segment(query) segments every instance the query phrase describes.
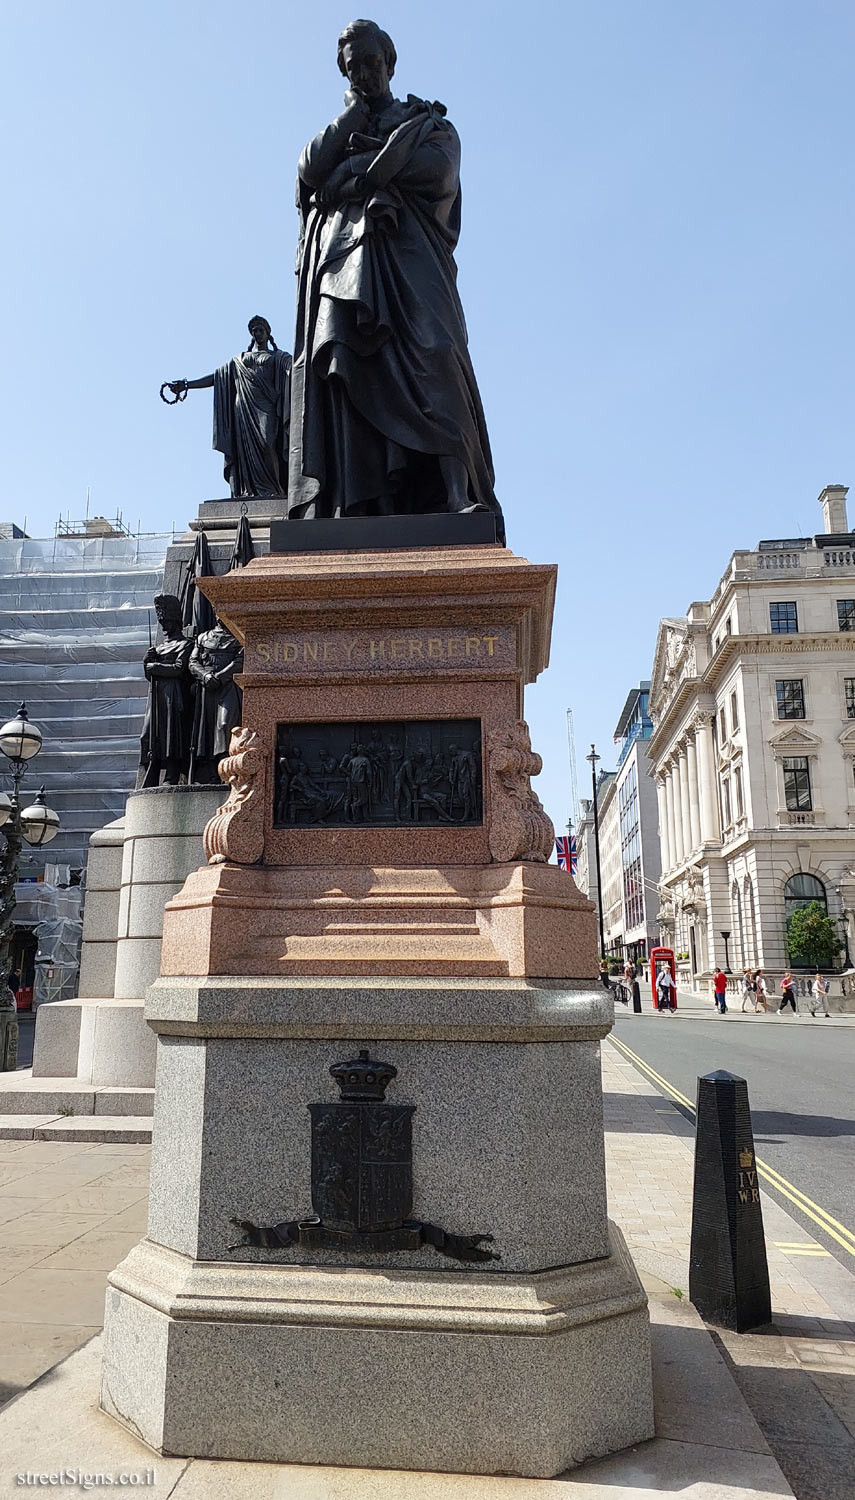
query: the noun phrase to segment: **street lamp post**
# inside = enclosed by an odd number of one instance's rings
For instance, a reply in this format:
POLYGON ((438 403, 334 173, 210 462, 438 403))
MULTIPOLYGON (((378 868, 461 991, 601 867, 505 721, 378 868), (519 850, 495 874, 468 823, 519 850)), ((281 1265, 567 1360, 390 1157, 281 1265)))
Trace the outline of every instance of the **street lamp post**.
POLYGON ((37 848, 52 840, 59 828, 59 816, 45 805, 44 788, 40 790, 32 804, 22 809, 20 803, 20 784, 29 762, 37 756, 42 746, 41 730, 29 721, 26 706, 22 702, 15 717, 0 727, 0 750, 10 764, 12 780, 12 795, 0 791, 0 822, 6 842, 0 866, 0 1071, 10 1071, 16 1068, 18 1031, 16 1000, 9 984, 14 927, 15 887, 18 879, 20 854, 24 841, 37 848))
POLYGON ((729 951, 728 947, 729 941, 731 935, 730 930, 725 931, 721 930, 720 935, 725 943, 725 972, 730 973, 729 951))
POLYGON ((591 765, 595 856, 597 880, 599 933, 601 958, 605 959, 605 948, 602 891, 600 851, 598 806, 597 801, 597 780, 596 771, 600 758, 593 743, 590 752, 585 758, 591 765))

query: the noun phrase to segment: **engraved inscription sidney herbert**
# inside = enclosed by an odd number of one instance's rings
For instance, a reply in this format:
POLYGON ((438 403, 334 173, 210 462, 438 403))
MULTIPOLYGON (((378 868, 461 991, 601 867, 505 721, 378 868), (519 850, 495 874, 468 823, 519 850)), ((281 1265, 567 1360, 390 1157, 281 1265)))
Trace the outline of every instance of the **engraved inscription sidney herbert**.
POLYGON ((265 639, 247 642, 246 671, 282 670, 286 672, 401 669, 443 666, 479 668, 514 667, 515 646, 514 633, 505 626, 481 633, 407 631, 389 634, 364 631, 272 636, 265 639))

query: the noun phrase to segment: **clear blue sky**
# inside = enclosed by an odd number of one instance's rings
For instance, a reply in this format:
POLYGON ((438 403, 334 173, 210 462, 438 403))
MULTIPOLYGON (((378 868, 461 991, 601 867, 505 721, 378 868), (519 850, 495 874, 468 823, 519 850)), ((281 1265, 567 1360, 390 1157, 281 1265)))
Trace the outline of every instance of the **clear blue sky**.
MULTIPOLYGON (((819 530, 822 485, 852 480, 852 85, 855 15, 851 0, 574 0, 509 7, 478 0, 387 1, 372 15, 392 33, 400 56, 394 89, 443 100, 462 136, 464 204, 459 275, 513 551, 560 567, 552 667, 527 699, 533 742, 546 761, 538 790, 559 826, 568 814, 565 706, 573 705, 580 758, 593 738, 609 765, 612 732, 628 689, 650 673, 657 621, 710 594, 732 550, 761 538, 819 530)), ((224 494, 220 460, 210 449, 210 393, 193 393, 173 412, 157 400, 161 380, 202 375, 243 346, 250 314, 266 314, 282 347, 292 345, 295 163, 304 142, 338 112, 344 84, 335 67, 336 34, 353 15, 343 4, 218 0, 38 0, 5 7, 0 110, 5 145, 2 326, 3 518, 24 520, 33 535, 50 535, 59 513, 82 516, 89 485, 94 509, 151 529, 188 522, 200 500, 224 494)))

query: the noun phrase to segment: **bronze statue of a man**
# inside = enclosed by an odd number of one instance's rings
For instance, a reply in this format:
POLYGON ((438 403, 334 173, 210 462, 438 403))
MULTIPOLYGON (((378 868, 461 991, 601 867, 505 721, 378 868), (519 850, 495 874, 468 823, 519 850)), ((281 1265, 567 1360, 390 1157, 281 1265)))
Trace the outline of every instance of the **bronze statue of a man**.
POLYGON ((149 682, 149 693, 141 738, 140 768, 143 773, 142 788, 155 787, 161 784, 176 785, 188 769, 192 720, 189 663, 193 642, 183 635, 181 607, 178 599, 171 595, 158 595, 154 601, 154 609, 165 639, 149 648, 144 659, 144 673, 149 682))
POLYGON ((189 671, 196 683, 189 773, 188 780, 195 784, 217 784, 219 762, 228 754, 232 729, 241 725, 242 693, 234 679, 243 667, 243 651, 233 634, 218 620, 212 629, 198 636, 189 659, 189 671))
POLYGON ((177 380, 166 384, 177 398, 192 389, 214 388, 213 447, 224 455, 224 474, 234 498, 262 497, 279 498, 286 494, 289 438, 291 357, 276 346, 268 320, 256 316, 249 321, 250 347, 209 375, 195 380, 177 380))
POLYGON ((459 139, 442 106, 410 96, 402 103, 388 88, 397 63, 393 41, 372 21, 351 22, 338 39, 338 66, 349 82, 343 113, 307 145, 299 161, 298 194, 301 230, 293 383, 288 505, 291 518, 487 510, 500 516, 484 414, 468 351, 464 317, 457 290, 454 252, 460 229, 459 139))

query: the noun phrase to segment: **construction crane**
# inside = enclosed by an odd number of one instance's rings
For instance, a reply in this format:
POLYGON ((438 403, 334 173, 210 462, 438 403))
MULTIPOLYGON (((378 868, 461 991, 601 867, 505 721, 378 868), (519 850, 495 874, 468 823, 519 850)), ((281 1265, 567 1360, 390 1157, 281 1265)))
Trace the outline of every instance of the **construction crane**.
POLYGON ((573 832, 577 831, 579 820, 579 807, 575 742, 573 718, 573 710, 568 708, 566 713, 569 761, 570 765, 570 788, 571 794, 570 821, 573 832))

